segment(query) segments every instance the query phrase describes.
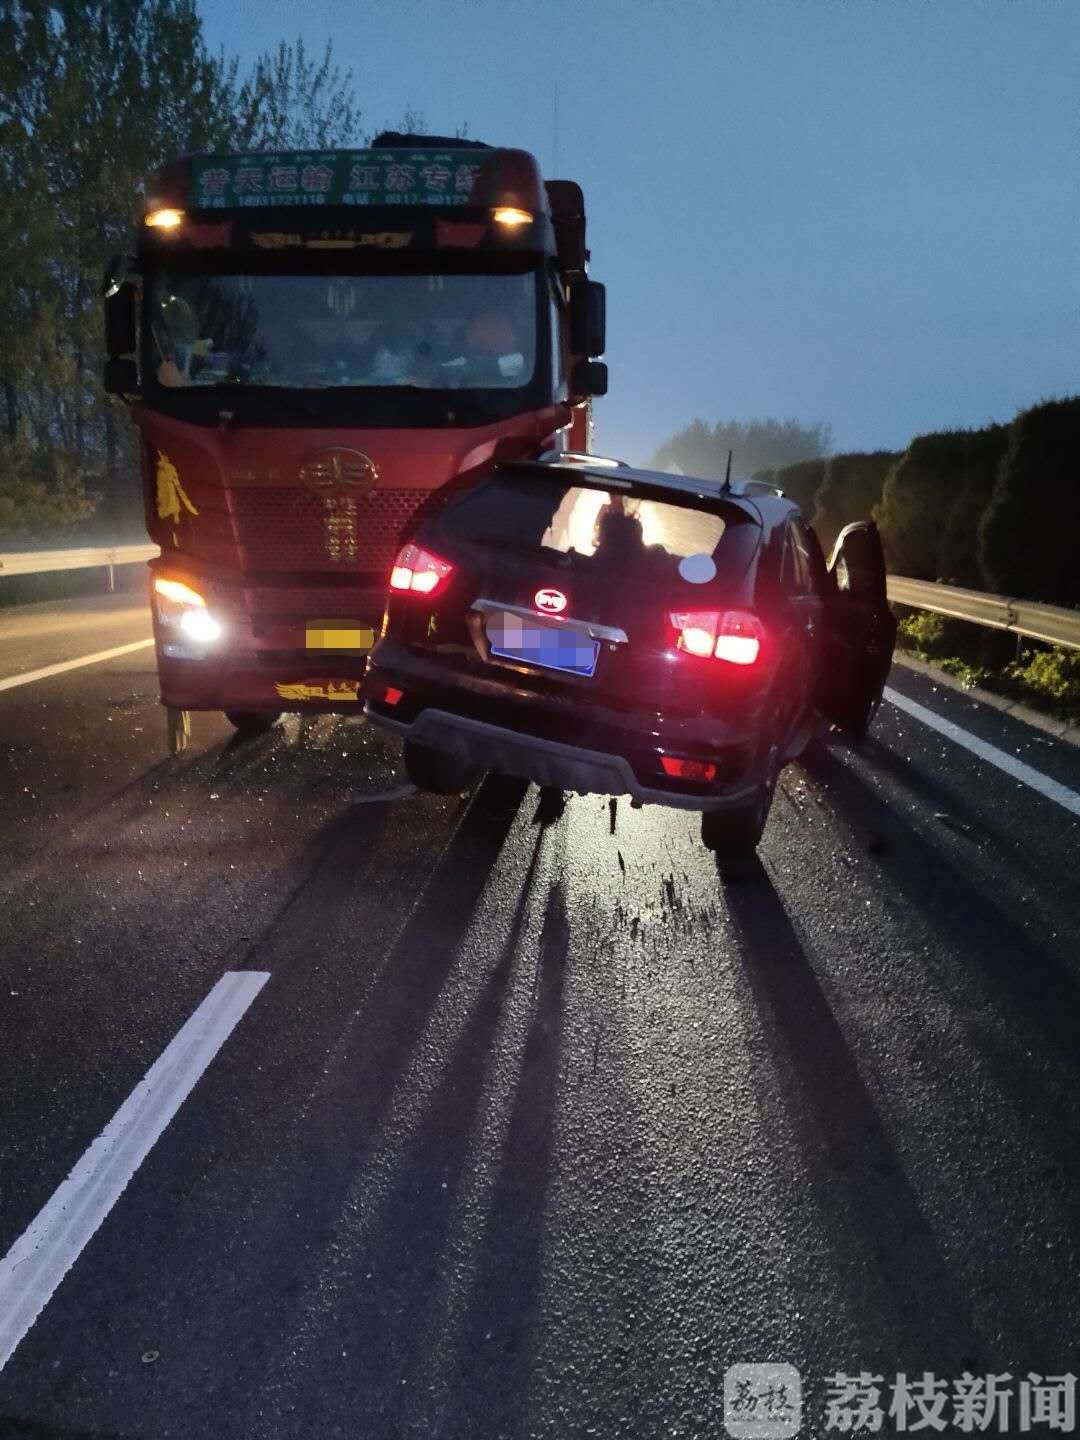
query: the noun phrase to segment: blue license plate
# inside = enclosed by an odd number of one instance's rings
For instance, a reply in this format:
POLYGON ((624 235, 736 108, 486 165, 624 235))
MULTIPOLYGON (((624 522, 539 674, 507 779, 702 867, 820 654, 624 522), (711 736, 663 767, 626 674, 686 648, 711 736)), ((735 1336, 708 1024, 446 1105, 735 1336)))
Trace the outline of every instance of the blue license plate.
POLYGON ((588 677, 594 675, 600 643, 577 630, 534 623, 504 611, 490 616, 487 621, 486 632, 493 655, 554 670, 588 677))

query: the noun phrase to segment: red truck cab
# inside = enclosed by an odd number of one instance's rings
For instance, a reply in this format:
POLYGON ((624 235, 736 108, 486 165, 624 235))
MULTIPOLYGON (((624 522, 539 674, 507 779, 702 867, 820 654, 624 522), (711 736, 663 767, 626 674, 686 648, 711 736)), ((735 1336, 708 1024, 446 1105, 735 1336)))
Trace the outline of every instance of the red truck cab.
POLYGON ((605 392, 603 287, 587 279, 584 205, 576 183, 543 180, 532 155, 468 142, 387 134, 367 150, 188 157, 168 166, 149 187, 133 257, 113 262, 106 280, 106 389, 127 401, 139 433, 147 528, 162 552, 150 568, 160 695, 169 712, 171 747, 183 748, 191 710, 222 710, 245 732, 266 727, 282 710, 358 712, 361 675, 380 622, 388 577, 402 527, 431 492, 457 476, 555 449, 587 449, 589 396, 605 392))

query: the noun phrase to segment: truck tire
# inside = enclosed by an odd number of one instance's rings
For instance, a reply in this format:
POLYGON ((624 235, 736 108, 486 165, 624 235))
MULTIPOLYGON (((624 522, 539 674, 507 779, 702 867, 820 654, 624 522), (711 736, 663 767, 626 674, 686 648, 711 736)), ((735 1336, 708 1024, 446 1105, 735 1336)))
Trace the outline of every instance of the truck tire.
POLYGON ((281 712, 253 712, 229 710, 224 713, 241 738, 253 738, 269 731, 279 720, 281 712))
POLYGON ((457 795, 473 787, 482 777, 484 772, 480 767, 466 763, 445 752, 412 740, 406 740, 403 747, 405 769, 409 780, 420 790, 441 795, 457 795))

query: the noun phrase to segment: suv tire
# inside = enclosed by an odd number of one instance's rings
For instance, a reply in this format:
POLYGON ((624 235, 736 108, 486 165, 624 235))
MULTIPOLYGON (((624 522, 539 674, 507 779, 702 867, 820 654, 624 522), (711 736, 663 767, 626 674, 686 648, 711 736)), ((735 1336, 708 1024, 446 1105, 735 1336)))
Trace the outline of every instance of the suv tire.
POLYGON ((701 835, 704 846, 713 852, 722 871, 735 871, 752 860, 768 819, 779 771, 777 748, 775 744, 770 750, 765 778, 752 798, 736 808, 704 811, 701 817, 701 835))
POLYGON ((457 759, 448 753, 412 740, 405 740, 403 749, 405 770, 409 780, 420 790, 441 795, 458 795, 471 788, 482 778, 483 770, 479 767, 457 759))

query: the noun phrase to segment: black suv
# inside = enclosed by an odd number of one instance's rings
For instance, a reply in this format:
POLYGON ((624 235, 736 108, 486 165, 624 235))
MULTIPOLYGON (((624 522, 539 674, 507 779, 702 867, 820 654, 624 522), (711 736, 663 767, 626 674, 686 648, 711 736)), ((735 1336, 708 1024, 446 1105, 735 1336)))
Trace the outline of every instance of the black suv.
POLYGON ((411 522, 391 576, 387 612, 364 686, 369 719, 403 736, 406 770, 416 786, 441 793, 459 793, 490 769, 567 790, 615 795, 701 811, 703 842, 734 861, 753 850, 763 831, 779 769, 803 750, 825 719, 861 737, 879 701, 893 652, 896 625, 886 603, 884 562, 876 526, 866 520, 844 530, 828 568, 816 537, 795 504, 773 489, 643 471, 597 457, 562 453, 458 479, 438 491, 411 522))

